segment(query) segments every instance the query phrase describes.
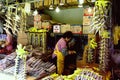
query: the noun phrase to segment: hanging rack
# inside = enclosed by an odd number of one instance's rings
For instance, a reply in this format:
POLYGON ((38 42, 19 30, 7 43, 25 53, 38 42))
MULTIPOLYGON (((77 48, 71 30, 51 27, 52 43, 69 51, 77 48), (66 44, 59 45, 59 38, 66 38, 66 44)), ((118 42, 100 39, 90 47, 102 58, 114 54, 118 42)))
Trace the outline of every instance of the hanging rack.
MULTIPOLYGON (((25 2, 22 1, 21 3, 13 4, 9 5, 8 1, 7 3, 8 0, 6 0, 6 6, 16 6, 21 4, 25 4, 27 2, 32 3, 37 2, 41 2, 39 1, 44 2, 44 0, 40 0, 28 1, 25 0, 25 2)), ((18 0, 16 0, 16 1, 17 1, 18 0)))

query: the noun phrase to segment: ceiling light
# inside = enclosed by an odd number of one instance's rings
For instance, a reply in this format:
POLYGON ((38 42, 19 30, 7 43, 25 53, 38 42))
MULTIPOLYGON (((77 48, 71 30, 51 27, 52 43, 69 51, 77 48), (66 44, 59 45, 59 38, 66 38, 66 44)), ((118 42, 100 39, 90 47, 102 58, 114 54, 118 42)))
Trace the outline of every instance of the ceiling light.
POLYGON ((65 4, 63 3, 62 1, 59 5, 61 6, 65 4))
POLYGON ((60 6, 64 5, 63 0, 60 0, 59 6, 60 4, 60 6))
POLYGON ((78 8, 79 7, 83 7, 84 0, 79 0, 78 8))
POLYGON ((84 0, 79 0, 79 4, 83 4, 84 2, 84 0))
POLYGON ((50 11, 51 10, 55 9, 54 8, 52 4, 49 6, 50 11))
POLYGON ((51 0, 51 5, 50 3, 49 9, 52 10, 54 9, 53 4, 54 6, 53 1, 54 0, 51 0))
POLYGON ((61 11, 60 10, 58 6, 57 6, 55 10, 57 13, 61 11))
POLYGON ((83 5, 82 4, 78 4, 78 7, 83 7, 83 5))

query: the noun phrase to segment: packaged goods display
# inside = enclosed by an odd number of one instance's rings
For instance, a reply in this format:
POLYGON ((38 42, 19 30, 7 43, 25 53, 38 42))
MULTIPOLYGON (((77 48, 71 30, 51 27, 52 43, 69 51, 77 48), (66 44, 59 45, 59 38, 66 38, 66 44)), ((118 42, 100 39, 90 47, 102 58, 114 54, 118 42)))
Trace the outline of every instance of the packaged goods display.
POLYGON ((50 79, 51 80, 59 80, 57 79, 62 80, 68 80, 66 79, 71 80, 103 80, 103 76, 93 70, 91 69, 93 68, 78 68, 73 72, 75 73, 65 76, 67 75, 60 75, 53 73, 55 74, 51 74, 51 75, 44 78, 42 80, 50 79))

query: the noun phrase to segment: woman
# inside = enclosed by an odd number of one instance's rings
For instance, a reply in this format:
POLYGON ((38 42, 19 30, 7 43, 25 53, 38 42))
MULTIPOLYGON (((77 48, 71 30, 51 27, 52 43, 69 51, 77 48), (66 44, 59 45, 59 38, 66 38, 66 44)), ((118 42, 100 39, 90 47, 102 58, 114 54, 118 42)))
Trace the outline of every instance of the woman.
POLYGON ((72 39, 73 35, 71 31, 68 31, 63 34, 63 37, 60 38, 56 44, 55 47, 52 57, 55 59, 53 60, 57 59, 57 72, 58 74, 62 74, 64 69, 64 59, 66 55, 67 57, 67 55, 75 53, 75 51, 68 50, 68 47, 67 46, 69 41, 72 39))
POLYGON ((1 45, 2 49, 0 49, 0 54, 10 54, 12 52, 13 48, 12 44, 13 46, 13 40, 12 31, 13 30, 9 29, 4 28, 5 31, 7 36, 6 39, 5 43, 1 45))

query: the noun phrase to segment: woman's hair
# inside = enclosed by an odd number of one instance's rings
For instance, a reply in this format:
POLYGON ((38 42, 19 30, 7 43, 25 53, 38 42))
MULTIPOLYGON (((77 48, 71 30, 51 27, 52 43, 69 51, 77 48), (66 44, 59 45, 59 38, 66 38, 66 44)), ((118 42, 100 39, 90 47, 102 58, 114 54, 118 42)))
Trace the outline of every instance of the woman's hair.
POLYGON ((63 34, 63 38, 72 38, 73 37, 73 33, 71 31, 67 31, 63 34))

